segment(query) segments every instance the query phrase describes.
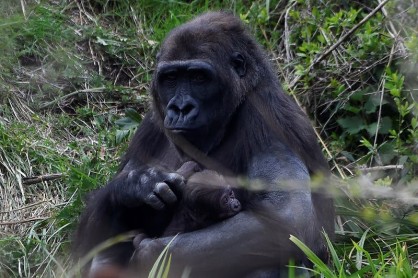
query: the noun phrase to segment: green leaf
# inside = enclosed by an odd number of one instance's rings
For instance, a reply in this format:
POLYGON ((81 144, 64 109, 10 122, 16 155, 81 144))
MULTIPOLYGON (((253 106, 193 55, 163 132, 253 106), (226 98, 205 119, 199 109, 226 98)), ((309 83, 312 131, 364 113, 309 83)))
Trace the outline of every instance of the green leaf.
POLYGON ((359 106, 356 107, 348 104, 344 106, 343 109, 347 111, 351 112, 355 114, 357 114, 363 109, 359 106))
POLYGON ((361 248, 357 248, 356 259, 356 267, 357 269, 361 269, 362 261, 363 257, 363 253, 364 249, 363 250, 365 240, 369 229, 367 229, 363 234, 358 244, 359 247, 361 247, 361 248))
POLYGON ((142 117, 135 109, 129 108, 125 110, 125 116, 131 119, 139 124, 142 120, 142 117))
POLYGON ((135 129, 138 125, 138 123, 130 118, 124 117, 125 118, 118 119, 115 123, 120 129, 124 130, 128 130, 135 129))
POLYGON ((344 156, 350 161, 352 162, 355 161, 354 157, 350 152, 346 151, 341 151, 340 153, 344 156))
POLYGON ((99 44, 104 45, 102 46, 106 46, 109 44, 106 42, 107 41, 99 37, 97 37, 97 41, 95 41, 99 44))
POLYGON ((301 249, 311 262, 314 263, 320 272, 324 277, 335 277, 335 276, 326 264, 312 251, 301 241, 295 237, 296 236, 290 235, 290 240, 297 245, 299 249, 301 249))
POLYGON ((341 263, 336 250, 335 249, 331 241, 326 233, 324 231, 324 234, 327 244, 329 252, 331 255, 332 261, 335 267, 335 269, 341 269, 343 266, 343 264, 341 263))
POLYGON ((362 144, 363 145, 369 149, 370 150, 374 149, 373 148, 373 146, 366 138, 362 137, 362 139, 360 141, 362 144))
POLYGON ((364 94, 367 93, 363 90, 359 91, 357 91, 353 93, 350 97, 350 100, 357 101, 359 101, 363 100, 364 94))
POLYGON ((392 160, 392 159, 396 158, 399 154, 396 150, 396 144, 395 142, 391 142, 387 141, 378 147, 378 153, 383 164, 389 164, 392 160))
POLYGON ((338 123, 347 133, 352 134, 356 134, 360 132, 361 130, 365 129, 366 126, 363 119, 357 116, 352 116, 354 117, 348 117, 342 118, 337 120, 338 123))
POLYGON ((123 130, 118 130, 116 131, 115 140, 116 145, 119 145, 124 139, 128 138, 131 132, 129 129, 121 129, 123 130))
POLYGON ((171 254, 169 255, 168 262, 167 261, 167 257, 169 250, 170 247, 172 243, 176 238, 178 236, 174 236, 163 250, 158 257, 149 273, 148 278, 164 278, 168 277, 168 275, 171 263, 171 254))
POLYGON ((126 130, 132 130, 137 128, 140 123, 142 119, 141 115, 135 110, 130 108, 128 109, 127 109, 125 113, 125 117, 122 118, 115 121, 116 125, 121 129, 126 130))
MULTIPOLYGON (((381 118, 378 134, 388 134, 390 129, 392 128, 392 119, 386 116, 386 117, 381 118)), ((367 132, 372 136, 376 134, 377 124, 377 122, 373 123, 372 123, 366 127, 367 132)))
POLYGON ((411 120, 411 126, 414 130, 415 129, 418 127, 418 121, 416 117, 413 117, 411 120))
POLYGON ((381 98, 379 94, 375 94, 375 95, 370 96, 364 105, 364 111, 368 114, 374 113, 376 110, 376 108, 380 106, 380 103, 382 103, 382 105, 388 103, 388 101, 384 99, 381 100, 381 98))

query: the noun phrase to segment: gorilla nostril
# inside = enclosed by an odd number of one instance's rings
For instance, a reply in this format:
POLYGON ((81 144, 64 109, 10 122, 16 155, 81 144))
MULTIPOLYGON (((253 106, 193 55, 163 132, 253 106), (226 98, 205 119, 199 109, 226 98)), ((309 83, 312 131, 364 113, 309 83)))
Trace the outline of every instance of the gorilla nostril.
POLYGON ((186 115, 190 113, 194 108, 195 107, 191 104, 187 104, 185 107, 184 106, 182 110, 181 108, 181 112, 184 114, 182 115, 186 115))
POLYGON ((175 114, 179 114, 181 111, 181 110, 177 105, 171 104, 167 107, 169 112, 170 111, 171 111, 175 113, 175 114))

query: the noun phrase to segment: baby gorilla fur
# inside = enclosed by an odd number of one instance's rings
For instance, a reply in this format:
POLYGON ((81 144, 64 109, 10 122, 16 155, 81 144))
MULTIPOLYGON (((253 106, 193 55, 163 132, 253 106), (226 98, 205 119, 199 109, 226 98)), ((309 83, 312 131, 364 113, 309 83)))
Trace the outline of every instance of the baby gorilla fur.
POLYGON ((182 199, 170 223, 164 232, 164 236, 174 235, 178 233, 189 232, 203 228, 225 219, 233 216, 240 212, 242 208, 241 202, 236 197, 235 189, 227 182, 225 178, 214 171, 209 170, 205 170, 198 172, 193 172, 198 168, 196 163, 190 161, 183 164, 176 172, 188 179, 184 189, 182 199))

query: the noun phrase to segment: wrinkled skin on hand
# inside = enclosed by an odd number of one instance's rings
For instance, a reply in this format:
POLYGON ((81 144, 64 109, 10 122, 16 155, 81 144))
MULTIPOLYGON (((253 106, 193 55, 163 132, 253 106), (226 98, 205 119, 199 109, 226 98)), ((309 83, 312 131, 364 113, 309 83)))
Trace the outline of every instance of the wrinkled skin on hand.
POLYGON ((184 177, 176 173, 167 173, 154 168, 143 170, 131 170, 126 173, 120 173, 126 175, 125 180, 121 187, 119 184, 112 189, 115 197, 115 205, 123 205, 129 207, 136 207, 142 205, 147 205, 156 210, 161 210, 176 203, 178 199, 176 195, 180 192, 185 183, 184 177))

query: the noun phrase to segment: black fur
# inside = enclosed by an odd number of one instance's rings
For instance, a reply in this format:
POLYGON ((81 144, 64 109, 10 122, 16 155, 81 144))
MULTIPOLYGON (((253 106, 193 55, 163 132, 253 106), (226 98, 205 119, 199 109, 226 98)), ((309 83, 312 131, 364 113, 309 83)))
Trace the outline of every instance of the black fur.
MULTIPOLYGON (((324 189, 311 192, 308 186, 309 176, 329 176, 328 166, 319 146, 313 129, 307 117, 282 89, 267 56, 239 19, 225 12, 206 13, 171 31, 161 47, 151 87, 153 103, 151 110, 144 119, 133 138, 117 175, 107 186, 97 191, 88 203, 79 227, 76 245, 80 256, 105 239, 133 229, 144 229, 150 237, 160 237, 172 218, 176 204, 173 194, 179 198, 184 179, 168 174, 176 171, 185 161, 192 160, 223 175, 248 179, 249 184, 262 181, 263 189, 255 200, 266 209, 261 216, 243 211, 225 221, 197 231, 179 235, 171 247, 173 255, 173 268, 181 269, 185 265, 192 266, 192 274, 198 276, 208 271, 228 277, 238 276, 265 268, 272 277, 276 272, 269 270, 286 265, 291 257, 297 262, 303 262, 304 256, 288 239, 290 234, 296 235, 326 261, 327 253, 321 233, 323 227, 332 239, 334 228, 334 213, 333 202, 324 189), (164 191, 156 198, 157 185, 162 183, 164 191), (219 253, 222 246, 228 249, 228 253, 219 253), (210 257, 198 250, 209 250, 210 257), (289 191, 285 184, 295 185, 289 191), (242 240, 238 247, 236 241, 242 240)), ((147 268, 170 240, 169 236, 153 240, 144 240, 136 245, 136 259, 147 268)), ((114 260, 124 266, 134 251, 131 246, 121 244, 98 256, 114 259, 110 254, 124 254, 123 259, 114 260)))

